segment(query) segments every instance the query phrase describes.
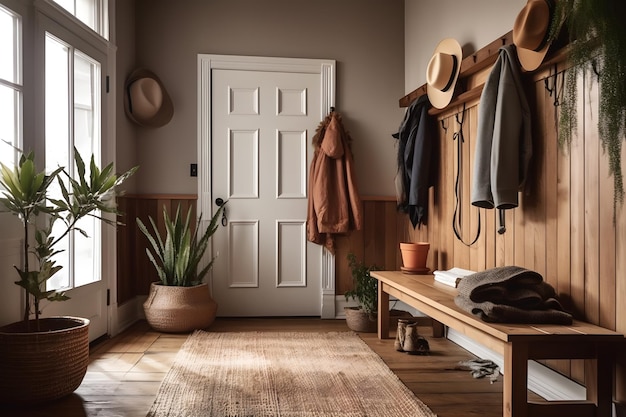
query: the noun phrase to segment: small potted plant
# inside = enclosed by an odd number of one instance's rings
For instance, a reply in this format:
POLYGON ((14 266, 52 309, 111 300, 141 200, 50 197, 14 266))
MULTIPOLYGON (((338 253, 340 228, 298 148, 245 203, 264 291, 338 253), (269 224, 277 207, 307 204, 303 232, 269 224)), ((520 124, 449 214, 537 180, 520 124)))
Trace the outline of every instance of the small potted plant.
POLYGON ((88 170, 78 151, 73 149, 77 175, 73 178, 63 166, 50 173, 37 172, 34 153, 22 154, 19 163, 12 169, 0 163, 0 183, 2 187, 0 202, 0 208, 15 215, 20 219, 23 229, 23 266, 15 267, 20 278, 15 283, 25 290, 23 321, 0 327, 0 367, 3 373, 0 383, 0 403, 34 403, 56 399, 72 393, 81 383, 86 371, 89 359, 88 319, 76 317, 41 317, 42 302, 62 301, 70 298, 62 291, 49 290, 45 284, 63 267, 56 264, 54 256, 62 251, 57 246, 73 229, 86 235, 79 227, 79 220, 87 216, 92 216, 111 225, 117 221, 103 218, 100 213, 118 213, 114 203, 116 187, 134 173, 136 167, 118 177, 113 171, 113 163, 100 170, 92 156, 88 170), (61 191, 59 198, 51 198, 50 189, 56 181, 61 191), (63 228, 52 228, 56 224, 62 224, 63 228))
POLYGON ((163 214, 165 229, 165 239, 163 239, 154 220, 149 217, 152 228, 152 233, 138 217, 137 224, 148 240, 152 249, 146 248, 147 255, 157 271, 160 281, 152 283, 149 295, 143 306, 147 321, 155 330, 175 333, 207 328, 214 322, 218 304, 212 299, 207 282, 203 282, 214 262, 214 258, 198 272, 198 268, 206 250, 210 239, 218 229, 220 219, 227 203, 223 203, 215 213, 203 234, 199 236, 201 217, 192 231, 191 226, 192 213, 190 208, 184 220, 178 207, 172 220, 164 207, 163 214))
POLYGON ((377 280, 370 276, 370 271, 378 268, 375 266, 369 267, 358 261, 353 253, 349 253, 347 257, 351 271, 354 287, 345 293, 346 300, 355 300, 359 303, 357 307, 345 307, 346 323, 351 330, 358 332, 377 332, 377 280))

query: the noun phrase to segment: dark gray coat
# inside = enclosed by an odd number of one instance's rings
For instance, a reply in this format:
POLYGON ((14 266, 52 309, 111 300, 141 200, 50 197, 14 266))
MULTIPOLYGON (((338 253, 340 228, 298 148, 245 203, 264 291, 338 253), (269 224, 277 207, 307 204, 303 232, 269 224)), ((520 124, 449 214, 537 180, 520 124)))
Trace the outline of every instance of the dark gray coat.
POLYGON ((529 163, 532 153, 531 122, 530 112, 522 83, 520 66, 514 45, 508 45, 500 48, 500 54, 485 83, 479 106, 477 138, 475 153, 474 170, 472 189, 472 205, 484 208, 510 209, 518 206, 518 191, 522 189, 527 177, 529 163))

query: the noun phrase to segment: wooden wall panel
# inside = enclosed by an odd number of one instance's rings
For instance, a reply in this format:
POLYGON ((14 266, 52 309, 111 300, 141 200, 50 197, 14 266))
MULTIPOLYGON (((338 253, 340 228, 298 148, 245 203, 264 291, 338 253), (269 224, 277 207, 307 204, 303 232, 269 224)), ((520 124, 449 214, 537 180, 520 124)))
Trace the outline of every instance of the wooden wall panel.
MULTIPOLYGON (((347 257, 350 252, 356 256, 358 262, 362 262, 368 266, 375 266, 380 269, 399 269, 402 265, 399 250, 399 241, 413 241, 409 231, 411 227, 406 215, 397 211, 395 198, 387 197, 366 197, 362 197, 363 228, 359 231, 354 231, 347 235, 336 237, 335 244, 336 294, 341 295, 353 288, 351 273, 348 264, 347 257)), ((427 229, 423 228, 422 233, 427 229)))
MULTIPOLYGON (((579 79, 578 126, 570 146, 560 147, 558 143, 559 98, 546 89, 545 79, 549 78, 548 86, 554 86, 554 66, 525 78, 533 125, 533 157, 526 191, 520 194, 520 207, 506 211, 506 233, 498 234, 498 211, 481 209, 482 233, 477 242, 469 248, 454 236, 452 225, 455 202, 455 183, 458 164, 454 134, 459 131, 456 117, 463 108, 458 104, 435 114, 439 123, 440 169, 431 209, 430 236, 431 252, 436 253, 434 268, 447 269, 455 266, 476 270, 505 265, 517 265, 538 271, 555 288, 562 302, 578 318, 607 328, 624 332, 626 328, 626 282, 626 219, 626 208, 619 206, 613 223, 613 180, 608 171, 608 159, 602 148, 597 132, 598 88, 595 79, 579 79)), ((464 239, 469 240, 475 229, 476 209, 470 206, 470 191, 465 184, 471 182, 475 146, 477 116, 480 104, 467 102, 466 108, 461 179, 463 221, 462 234, 464 239)), ((585 382, 583 361, 545 361, 548 365, 580 382, 585 382)), ((616 372, 619 398, 626 399, 626 352, 616 372)), ((560 72, 556 90, 562 88, 560 72)), ((421 236, 412 233, 411 237, 414 242, 421 236)))
MULTIPOLYGON (((616 219, 615 226, 617 230, 615 242, 616 253, 615 272, 615 293, 614 297, 607 297, 610 302, 614 300, 616 311, 615 315, 616 321, 616 330, 622 333, 626 334, 626 249, 626 205, 620 205, 616 211, 616 219)), ((626 347, 619 354, 618 362, 616 372, 616 398, 620 401, 626 403, 626 347)), ((626 146, 622 146, 622 172, 626 172, 626 146)), ((611 289, 607 287, 607 292, 611 289)))
POLYGON ((119 305, 132 299, 138 295, 147 295, 151 283, 158 280, 158 276, 145 251, 149 242, 137 227, 136 218, 140 218, 148 228, 152 230, 149 220, 149 215, 154 220, 161 234, 164 235, 165 229, 163 217, 163 209, 165 208, 171 216, 175 215, 176 209, 180 204, 182 216, 186 216, 190 207, 192 211, 193 224, 195 228, 195 215, 196 197, 192 195, 126 195, 118 198, 118 205, 122 214, 121 221, 124 225, 117 227, 117 253, 118 267, 117 284, 118 288, 117 301, 119 305))

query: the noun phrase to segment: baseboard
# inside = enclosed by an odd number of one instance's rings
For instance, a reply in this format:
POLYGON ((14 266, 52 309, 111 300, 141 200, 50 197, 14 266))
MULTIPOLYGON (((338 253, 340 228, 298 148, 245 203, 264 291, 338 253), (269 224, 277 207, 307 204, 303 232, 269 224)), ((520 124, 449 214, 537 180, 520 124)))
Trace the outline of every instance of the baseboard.
MULTIPOLYGON (((584 400, 586 397, 586 391, 585 387, 539 363, 534 361, 529 361, 528 370, 528 388, 533 392, 550 401, 584 400)), ((473 340, 453 329, 447 329, 447 338, 480 358, 491 360, 500 366, 501 371, 504 375, 506 371, 503 362, 503 357, 499 354, 477 343, 473 340)))
POLYGON ((114 336, 118 334, 129 327, 140 319, 145 318, 143 311, 143 303, 147 296, 138 296, 133 299, 126 302, 120 305, 114 305, 112 309, 110 335, 114 336))

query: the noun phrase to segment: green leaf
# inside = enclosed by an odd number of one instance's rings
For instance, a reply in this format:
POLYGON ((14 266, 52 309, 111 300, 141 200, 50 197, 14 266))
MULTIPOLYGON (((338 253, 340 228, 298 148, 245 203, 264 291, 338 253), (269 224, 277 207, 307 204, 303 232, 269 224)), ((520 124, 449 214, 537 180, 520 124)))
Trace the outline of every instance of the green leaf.
POLYGON ((190 286, 201 283, 213 264, 213 260, 199 272, 198 267, 208 246, 209 239, 219 229, 219 221, 225 208, 224 204, 214 214, 209 225, 203 234, 199 237, 199 226, 201 222, 201 216, 192 232, 191 225, 193 212, 191 208, 187 211, 187 215, 183 218, 180 207, 177 208, 175 215, 171 218, 164 206, 163 215, 166 235, 164 243, 152 218, 149 219, 154 227, 151 234, 141 221, 137 219, 138 226, 150 242, 153 252, 146 249, 151 260, 158 257, 161 263, 153 262, 164 285, 190 286))

